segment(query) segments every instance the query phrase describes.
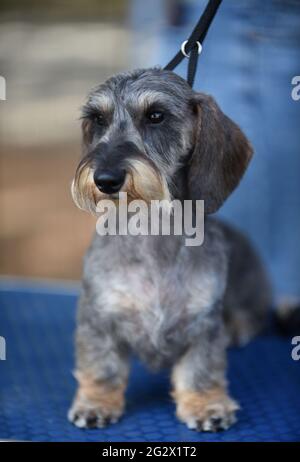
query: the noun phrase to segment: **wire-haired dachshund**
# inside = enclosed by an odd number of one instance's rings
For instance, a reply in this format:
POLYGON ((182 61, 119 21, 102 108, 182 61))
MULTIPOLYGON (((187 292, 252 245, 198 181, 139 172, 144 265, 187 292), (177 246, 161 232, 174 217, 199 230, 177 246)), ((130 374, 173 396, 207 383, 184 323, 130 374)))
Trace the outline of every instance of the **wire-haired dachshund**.
POLYGON ((98 427, 118 421, 124 410, 124 396, 129 369, 129 359, 132 352, 154 369, 167 366, 172 368, 172 396, 175 400, 178 418, 190 428, 206 432, 226 429, 235 422, 238 405, 228 394, 226 379, 226 348, 229 341, 245 342, 260 330, 264 323, 271 296, 268 280, 259 260, 245 237, 230 227, 211 217, 236 187, 244 173, 252 156, 252 147, 239 127, 222 112, 212 97, 193 91, 186 81, 170 71, 154 68, 122 73, 112 77, 90 93, 82 113, 83 155, 76 172, 72 187, 73 200, 80 208, 94 213, 100 200, 110 198, 117 203, 119 192, 126 192, 130 201, 138 198, 148 202, 152 200, 204 200, 205 216, 205 238, 202 246, 185 246, 185 235, 154 236, 110 235, 100 236, 96 233, 84 260, 83 281, 79 306, 76 342, 77 352, 76 378, 79 386, 68 418, 79 427, 98 427))

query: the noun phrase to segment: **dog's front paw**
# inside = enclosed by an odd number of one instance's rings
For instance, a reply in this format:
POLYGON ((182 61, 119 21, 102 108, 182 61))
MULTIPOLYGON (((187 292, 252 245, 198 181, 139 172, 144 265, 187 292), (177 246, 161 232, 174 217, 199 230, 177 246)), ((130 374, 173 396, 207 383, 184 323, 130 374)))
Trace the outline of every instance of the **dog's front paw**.
POLYGON ((86 401, 84 402, 80 400, 75 399, 73 404, 68 413, 68 417, 69 421, 75 425, 80 428, 102 428, 109 424, 116 423, 122 414, 124 409, 116 408, 112 409, 105 408, 105 406, 100 406, 86 401))
POLYGON ((68 417, 69 421, 73 423, 76 427, 83 428, 100 428, 104 427, 109 424, 117 422, 121 416, 123 412, 123 405, 117 406, 112 406, 111 403, 105 403, 105 401, 101 403, 94 403, 84 398, 76 396, 74 402, 68 413, 68 417))
POLYGON ((125 386, 114 387, 106 383, 93 380, 88 376, 77 372, 76 377, 79 382, 79 387, 73 403, 68 413, 68 420, 80 428, 101 428, 111 423, 116 423, 123 413, 125 404, 124 395, 125 386))
POLYGON ((217 432, 218 431, 227 429, 236 422, 236 412, 239 408, 238 404, 228 396, 224 390, 220 388, 215 388, 204 392, 188 391, 175 392, 174 395, 177 405, 177 417, 191 429, 201 431, 217 432))

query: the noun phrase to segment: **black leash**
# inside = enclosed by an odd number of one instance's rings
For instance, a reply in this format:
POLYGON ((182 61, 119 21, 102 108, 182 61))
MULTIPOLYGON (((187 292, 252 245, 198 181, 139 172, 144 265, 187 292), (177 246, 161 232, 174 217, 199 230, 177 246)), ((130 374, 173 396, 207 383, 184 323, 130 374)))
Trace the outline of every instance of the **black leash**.
POLYGON ((193 86, 199 55, 201 52, 203 43, 209 28, 220 5, 223 0, 209 0, 209 1, 204 11, 194 29, 188 39, 182 44, 181 49, 170 62, 166 65, 164 69, 169 70, 173 70, 185 57, 189 58, 188 66, 187 79, 188 84, 192 87, 193 86))

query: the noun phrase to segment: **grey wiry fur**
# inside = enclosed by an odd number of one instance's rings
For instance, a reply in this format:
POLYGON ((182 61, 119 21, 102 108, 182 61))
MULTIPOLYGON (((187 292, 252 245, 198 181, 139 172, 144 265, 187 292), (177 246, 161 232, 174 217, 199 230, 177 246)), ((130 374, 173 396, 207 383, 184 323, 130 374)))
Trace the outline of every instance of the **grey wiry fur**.
POLYGON ((211 97, 195 93, 184 80, 171 72, 158 69, 147 69, 116 75, 91 92, 83 111, 83 158, 78 168, 73 187, 73 196, 78 206, 94 212, 96 202, 105 196, 94 186, 93 175, 96 170, 120 167, 126 169, 127 175, 123 190, 131 197, 150 198, 204 199, 206 212, 205 241, 201 247, 185 247, 184 242, 185 236, 95 236, 84 262, 83 284, 78 317, 77 344, 77 372, 80 388, 69 414, 70 419, 79 426, 101 426, 108 422, 117 420, 123 411, 122 395, 128 374, 128 358, 132 351, 153 368, 172 366, 173 395, 176 401, 178 417, 191 428, 214 430, 226 428, 234 421, 237 404, 226 395, 225 364, 225 352, 228 332, 234 341, 245 341, 261 328, 270 299, 269 288, 261 265, 246 239, 234 230, 207 216, 218 209, 240 180, 252 155, 251 147, 240 129, 224 115, 211 97), (150 108, 164 112, 163 123, 154 126, 149 123, 146 115, 150 108), (102 120, 101 127, 96 121, 100 112, 102 120))

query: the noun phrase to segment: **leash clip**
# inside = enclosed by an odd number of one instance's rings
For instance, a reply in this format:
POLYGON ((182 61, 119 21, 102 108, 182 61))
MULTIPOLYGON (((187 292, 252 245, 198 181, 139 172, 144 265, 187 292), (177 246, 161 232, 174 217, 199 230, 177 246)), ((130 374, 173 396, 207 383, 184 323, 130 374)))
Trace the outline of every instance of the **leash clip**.
MULTIPOLYGON (((189 56, 191 55, 187 53, 185 49, 186 46, 188 42, 188 40, 186 40, 182 43, 181 48, 181 53, 187 58, 191 57, 189 56)), ((202 51, 202 46, 200 42, 198 41, 196 41, 195 44, 197 44, 198 50, 198 54, 199 56, 202 51)))

